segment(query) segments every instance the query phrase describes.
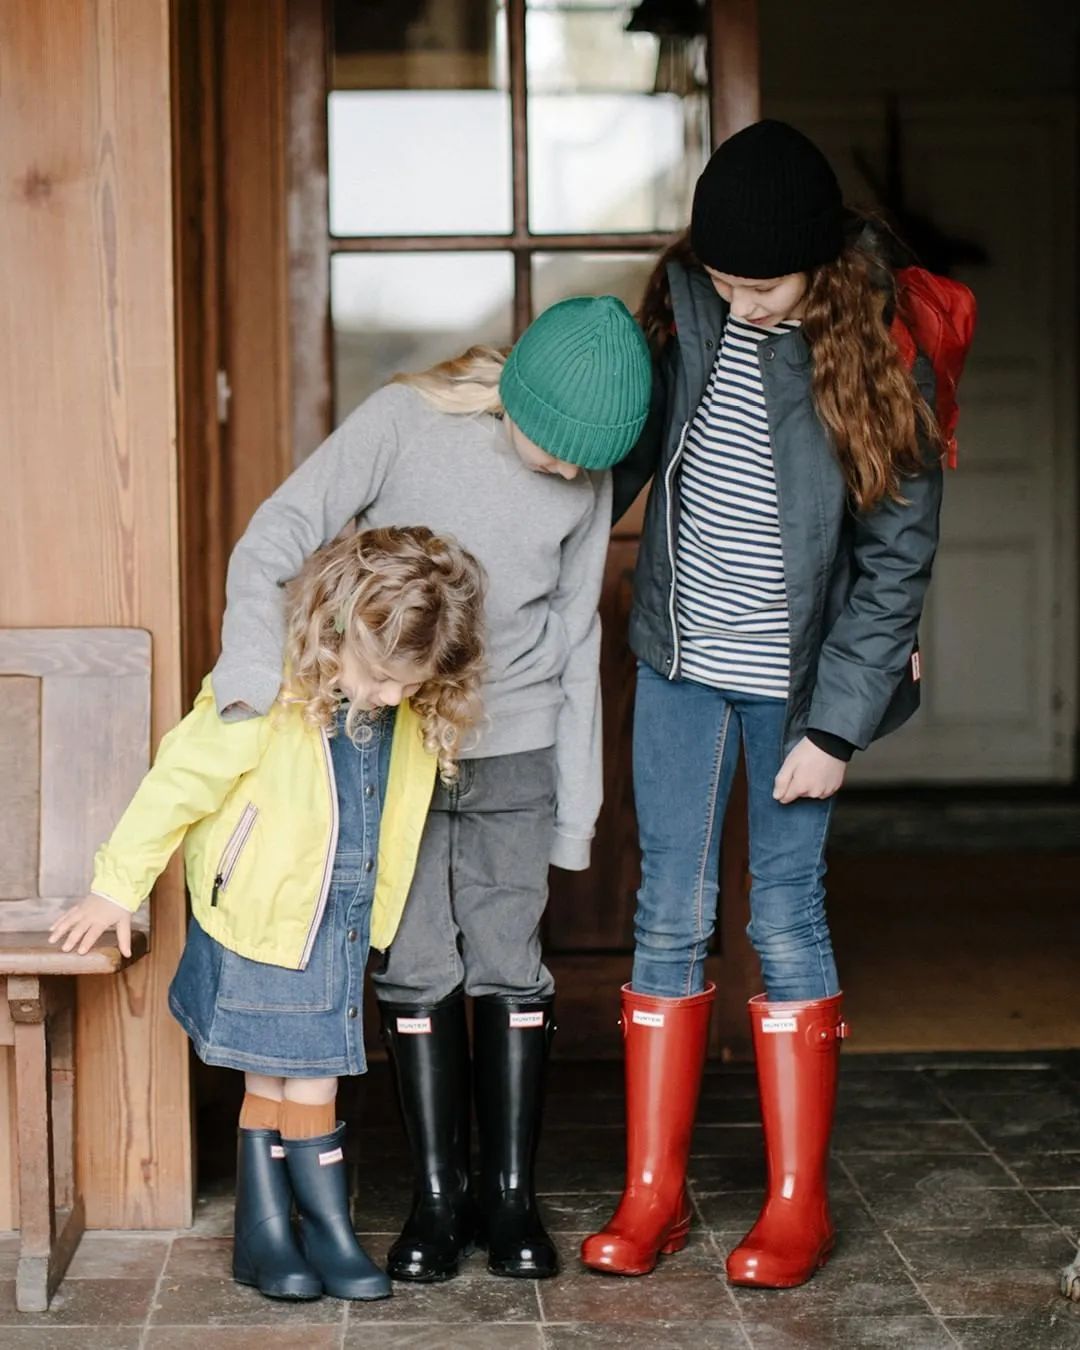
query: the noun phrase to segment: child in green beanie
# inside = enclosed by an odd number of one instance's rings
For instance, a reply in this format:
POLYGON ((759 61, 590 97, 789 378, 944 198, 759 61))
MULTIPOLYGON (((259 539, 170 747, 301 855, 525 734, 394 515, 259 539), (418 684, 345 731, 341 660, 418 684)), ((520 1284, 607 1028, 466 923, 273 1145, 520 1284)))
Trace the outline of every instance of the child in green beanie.
POLYGON ((537 319, 508 354, 479 346, 422 374, 399 376, 364 402, 256 513, 230 561, 222 654, 211 680, 221 716, 265 715, 278 693, 285 631, 281 589, 309 555, 354 520, 365 528, 418 524, 452 534, 482 563, 488 575, 485 725, 474 746, 464 750, 456 783, 436 787, 402 924, 374 977, 414 1164, 414 1207, 387 1260, 392 1278, 415 1281, 447 1280, 475 1241, 485 1242, 491 1271, 530 1279, 556 1274, 556 1253, 537 1215, 531 1171, 541 1117, 543 1073, 553 1028, 553 979, 543 963, 538 930, 546 903, 548 865, 585 870, 602 794, 599 602, 611 519, 611 468, 627 455, 643 429, 651 397, 651 360, 643 334, 619 299, 579 297, 556 304, 537 319), (475 1081, 482 1163, 480 1195, 472 1194, 469 1160, 470 1081, 475 1081), (474 997, 474 1073, 471 1069, 464 996, 474 997))

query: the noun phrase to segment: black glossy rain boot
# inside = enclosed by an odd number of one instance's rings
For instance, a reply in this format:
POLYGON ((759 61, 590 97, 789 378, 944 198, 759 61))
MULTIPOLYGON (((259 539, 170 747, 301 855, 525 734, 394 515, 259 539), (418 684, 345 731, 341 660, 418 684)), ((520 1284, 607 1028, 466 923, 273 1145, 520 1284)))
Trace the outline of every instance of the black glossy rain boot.
POLYGON ((555 1028, 552 999, 523 1002, 498 996, 476 998, 474 1008, 475 1091, 481 1154, 481 1227, 488 1251, 488 1268, 494 1274, 519 1278, 547 1278, 558 1274, 557 1254, 539 1216, 535 1194, 534 1165, 540 1134, 547 1060, 555 1028))
POLYGON ((447 1281, 458 1273, 460 1261, 473 1250, 476 1232, 476 1213, 470 1185, 470 1069, 463 993, 459 989, 435 1005, 380 1003, 384 1036, 390 1056, 414 1169, 414 1190, 411 1211, 402 1231, 388 1253, 387 1268, 392 1279, 416 1282, 447 1281))
POLYGON ((239 1283, 256 1287, 267 1297, 288 1300, 313 1300, 323 1295, 323 1284, 318 1274, 304 1258, 294 1236, 291 1220, 293 1198, 280 1134, 275 1130, 239 1129, 238 1134, 237 1173, 234 1229, 233 1278, 239 1283))
POLYGON ((388 1297, 392 1293, 389 1278, 371 1259, 357 1241, 350 1214, 348 1176, 343 1150, 345 1127, 340 1123, 334 1132, 316 1138, 284 1140, 286 1160, 299 1215, 300 1249, 319 1275, 325 1292, 340 1299, 369 1301, 388 1297))

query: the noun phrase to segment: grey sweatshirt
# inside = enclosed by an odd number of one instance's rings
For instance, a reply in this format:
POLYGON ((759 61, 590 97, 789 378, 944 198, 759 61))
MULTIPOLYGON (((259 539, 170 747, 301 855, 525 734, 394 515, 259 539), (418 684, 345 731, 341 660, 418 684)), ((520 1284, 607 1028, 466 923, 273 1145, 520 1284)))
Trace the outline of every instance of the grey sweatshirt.
POLYGON ((483 690, 486 720, 471 756, 485 757, 555 746, 557 765, 556 831, 552 863, 573 870, 585 870, 602 797, 602 756, 599 675, 600 626, 597 614, 611 519, 610 473, 582 474, 572 482, 526 469, 511 446, 502 421, 490 415, 452 415, 439 412, 411 387, 390 384, 366 400, 256 512, 230 559, 221 655, 211 677, 219 713, 239 701, 264 714, 278 694, 284 641, 284 612, 280 587, 297 573, 304 559, 355 519, 361 528, 421 524, 455 537, 487 569, 487 679, 483 690))

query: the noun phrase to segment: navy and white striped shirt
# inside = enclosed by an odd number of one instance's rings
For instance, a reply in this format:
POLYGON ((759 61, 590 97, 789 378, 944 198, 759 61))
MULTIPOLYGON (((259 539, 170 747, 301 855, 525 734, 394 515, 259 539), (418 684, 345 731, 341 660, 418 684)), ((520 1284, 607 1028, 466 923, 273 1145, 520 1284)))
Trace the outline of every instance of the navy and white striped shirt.
POLYGON ((687 434, 681 470, 681 513, 676 550, 676 604, 681 656, 680 675, 711 686, 781 698, 788 695, 790 655, 788 614, 774 469, 758 353, 759 343, 799 325, 794 320, 770 329, 729 317, 703 399, 695 412, 687 434))

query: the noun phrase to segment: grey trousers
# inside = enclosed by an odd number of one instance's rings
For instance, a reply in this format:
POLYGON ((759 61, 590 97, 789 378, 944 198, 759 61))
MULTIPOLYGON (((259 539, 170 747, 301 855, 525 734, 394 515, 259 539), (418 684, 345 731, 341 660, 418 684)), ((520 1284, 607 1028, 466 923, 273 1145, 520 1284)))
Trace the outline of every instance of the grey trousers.
POLYGON ((554 747, 461 762, 458 782, 450 788, 437 784, 421 844, 415 876, 397 933, 381 968, 373 977, 378 998, 386 1002, 427 1004, 441 999, 463 984, 469 996, 510 995, 525 1000, 550 996, 555 983, 542 961, 539 928, 548 897, 548 870, 554 836, 556 768, 554 747))

